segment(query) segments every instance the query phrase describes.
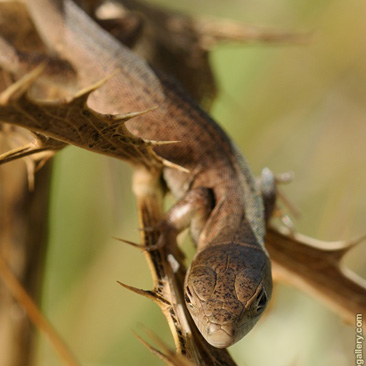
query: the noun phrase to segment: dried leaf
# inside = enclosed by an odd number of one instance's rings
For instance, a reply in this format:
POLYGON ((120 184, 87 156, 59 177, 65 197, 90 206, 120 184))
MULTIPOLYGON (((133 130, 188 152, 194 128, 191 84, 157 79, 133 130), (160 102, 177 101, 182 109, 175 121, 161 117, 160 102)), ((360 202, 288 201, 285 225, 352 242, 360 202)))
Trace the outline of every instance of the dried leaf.
MULTIPOLYGON (((97 14, 101 13, 109 17, 100 23, 107 31, 111 31, 121 42, 126 44, 126 28, 131 22, 133 27, 129 32, 133 35, 133 49, 157 69, 174 76, 180 81, 193 97, 207 109, 210 107, 217 93, 215 78, 210 65, 209 54, 213 47, 217 44, 225 42, 284 44, 301 44, 308 40, 308 35, 300 32, 282 31, 262 27, 249 26, 230 20, 225 20, 203 17, 194 17, 152 4, 136 0, 120 0, 124 10, 115 6, 112 10, 110 6, 104 12, 102 6, 97 14), (137 24, 136 14, 141 17, 142 25, 137 24), (110 26, 113 20, 116 26, 110 26), (116 28, 124 31, 116 32, 116 28)), ((96 4, 104 1, 84 0, 84 4, 89 4, 89 12, 95 11, 96 4)))
POLYGON ((366 281, 347 268, 342 265, 341 261, 346 253, 365 238, 353 241, 327 242, 314 239, 301 234, 289 234, 270 227, 266 239, 266 246, 272 260, 276 279, 290 284, 322 300, 332 309, 349 323, 353 323, 355 314, 364 312, 366 308, 366 281))
POLYGON ((0 94, 0 121, 23 127, 37 134, 38 140, 35 147, 27 146, 3 156, 3 160, 8 160, 17 156, 22 156, 26 153, 42 151, 46 149, 52 150, 62 148, 62 143, 71 144, 94 152, 129 161, 132 165, 142 165, 151 170, 160 170, 164 165, 180 169, 184 169, 161 158, 154 152, 153 147, 172 142, 167 141, 150 141, 144 140, 131 134, 125 126, 125 122, 134 117, 147 113, 157 107, 144 111, 118 115, 101 114, 94 111, 87 106, 87 100, 90 94, 103 84, 105 79, 90 87, 81 91, 71 99, 66 101, 43 102, 32 99, 27 92, 45 67, 41 65, 12 85, 0 94))
POLYGON ((53 156, 55 152, 61 149, 67 145, 67 144, 60 141, 37 134, 35 134, 35 139, 31 142, 2 154, 0 156, 0 165, 15 160, 26 157, 30 157, 31 161, 34 163, 35 169, 33 170, 39 169, 47 160, 53 156))
POLYGON ((27 293, 22 285, 14 275, 10 269, 4 258, 0 254, 0 278, 8 288, 12 295, 24 308, 32 322, 41 330, 46 334, 63 361, 69 366, 78 366, 79 362, 75 358, 63 340, 54 328, 44 316, 27 293))

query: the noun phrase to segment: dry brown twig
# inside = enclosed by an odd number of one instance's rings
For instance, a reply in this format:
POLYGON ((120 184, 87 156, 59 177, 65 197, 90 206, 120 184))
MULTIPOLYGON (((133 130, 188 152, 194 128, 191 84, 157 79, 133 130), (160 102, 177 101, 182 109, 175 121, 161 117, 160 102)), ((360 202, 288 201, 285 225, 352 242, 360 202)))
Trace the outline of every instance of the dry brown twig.
POLYGON ((79 365, 67 346, 57 332, 45 317, 41 313, 37 306, 24 289, 24 288, 8 266, 4 258, 0 254, 0 275, 1 279, 5 284, 16 300, 23 306, 32 322, 48 336, 55 349, 59 352, 61 359, 65 360, 66 364, 69 366, 75 366, 79 365))
POLYGON ((298 233, 290 234, 284 229, 270 228, 267 233, 266 246, 272 259, 275 278, 279 281, 287 283, 320 299, 349 324, 353 324, 355 314, 363 313, 366 308, 366 281, 347 268, 342 263, 342 259, 350 250, 363 241, 365 237, 350 241, 329 242, 314 239, 298 233))
MULTIPOLYGON (((36 335, 27 312, 33 315, 33 320, 37 320, 37 314, 32 310, 37 310, 37 306, 31 306, 29 301, 24 303, 21 299, 32 299, 33 303, 39 301, 42 285, 43 270, 47 241, 47 226, 48 208, 52 163, 45 164, 41 170, 37 171, 40 165, 33 163, 37 160, 33 156, 22 159, 25 163, 27 170, 21 161, 0 167, 0 253, 2 261, 0 279, 0 341, 1 345, 0 364, 5 365, 29 365, 35 353, 36 335), (37 185, 32 184, 37 180, 37 185)), ((26 72, 28 65, 15 62, 11 46, 15 45, 24 51, 31 50, 34 55, 42 51, 43 46, 34 30, 27 13, 22 4, 0 2, 0 33, 3 38, 0 42, 2 50, 0 54, 0 62, 7 58, 11 60, 11 65, 14 69, 19 68, 26 72)), ((29 144, 32 140, 32 134, 27 130, 6 124, 0 124, 0 145, 1 153, 19 146, 29 144)), ((0 91, 4 90, 16 80, 14 73, 0 69, 0 91)), ((46 332, 46 336, 50 337, 55 344, 63 344, 53 330, 46 332)), ((65 361, 73 358, 63 357, 65 361)), ((47 327, 46 322, 41 322, 47 327)), ((59 349, 62 353, 62 345, 59 349)))
MULTIPOLYGON (((152 299, 161 309, 169 324, 175 343, 177 354, 186 357, 196 365, 235 365, 227 351, 222 349, 217 349, 209 345, 203 338, 194 325, 184 304, 183 295, 183 286, 186 269, 181 255, 169 251, 169 247, 159 250, 145 251, 154 282, 153 290, 145 292, 129 287, 128 289, 152 299)), ((144 169, 136 169, 134 174, 133 185, 134 192, 137 198, 140 226, 144 228, 155 227, 163 218, 162 204, 163 200, 162 189, 158 175, 153 175, 144 169)), ((156 244, 159 233, 141 230, 141 240, 147 248, 156 244)), ((168 355, 168 364, 175 365, 181 365, 179 358, 175 360, 176 356, 168 355)))
MULTIPOLYGON (((125 121, 147 111, 139 111, 126 115, 113 116, 100 114, 87 107, 87 98, 101 83, 80 92, 66 101, 42 102, 33 100, 28 93, 30 87, 37 81, 43 68, 38 68, 15 83, 0 95, 0 121, 26 128, 36 134, 36 143, 26 149, 17 149, 0 157, 4 162, 36 152, 50 151, 53 153, 67 144, 72 144, 94 152, 126 160, 136 167, 133 186, 138 202, 141 227, 150 228, 156 226, 162 218, 163 214, 162 206, 163 196, 159 181, 161 168, 165 165, 172 165, 158 157, 152 149, 161 142, 145 141, 131 134, 124 126, 125 121)), ((272 259, 277 277, 282 281, 286 281, 303 290, 310 291, 325 300, 343 317, 349 320, 358 312, 362 312, 366 307, 366 285, 364 281, 342 270, 340 262, 343 255, 357 243, 333 243, 321 242, 298 234, 294 235, 283 233, 274 228, 270 228, 267 237, 267 247, 272 259)), ((144 291, 122 284, 126 288, 151 299, 159 306, 166 317, 171 328, 176 347, 177 356, 160 344, 164 352, 149 347, 169 365, 186 365, 187 361, 199 365, 236 365, 226 350, 218 350, 208 345, 196 329, 186 311, 182 295, 185 267, 177 248, 171 253, 167 247, 162 249, 146 253, 154 281, 153 291, 144 291)), ((142 230, 142 244, 147 247, 154 245, 157 240, 158 232, 142 230)))
POLYGON ((283 31, 246 25, 229 20, 201 17, 192 17, 163 8, 136 0, 118 0, 118 6, 103 8, 104 0, 83 0, 88 6, 89 13, 97 19, 103 27, 124 43, 126 42, 126 33, 134 35, 133 40, 129 45, 139 54, 158 70, 163 70, 177 78, 197 101, 206 108, 209 109, 217 93, 215 78, 212 71, 209 59, 209 53, 217 45, 224 43, 253 44, 283 44, 292 45, 305 43, 309 38, 309 34, 299 32, 283 31), (103 19, 98 18, 99 13, 103 19), (115 28, 119 32, 113 32, 115 28), (113 27, 112 23, 118 25, 113 27))

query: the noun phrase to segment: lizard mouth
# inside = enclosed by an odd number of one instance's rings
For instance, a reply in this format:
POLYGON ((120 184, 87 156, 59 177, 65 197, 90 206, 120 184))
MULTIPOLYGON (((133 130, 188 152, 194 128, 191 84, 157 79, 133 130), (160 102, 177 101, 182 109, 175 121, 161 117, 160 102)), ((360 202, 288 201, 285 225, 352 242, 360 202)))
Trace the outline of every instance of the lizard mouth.
POLYGON ((206 337, 205 337, 208 343, 214 347, 219 348, 225 348, 229 346, 234 343, 234 337, 228 333, 218 325, 216 324, 210 324, 206 329, 206 337), (215 328, 218 327, 218 329, 215 328))
POLYGON ((230 346, 243 336, 247 334, 251 330, 255 323, 252 319, 242 324, 236 328, 226 326, 213 323, 208 324, 205 330, 205 338, 207 342, 211 345, 216 348, 226 348, 230 346))

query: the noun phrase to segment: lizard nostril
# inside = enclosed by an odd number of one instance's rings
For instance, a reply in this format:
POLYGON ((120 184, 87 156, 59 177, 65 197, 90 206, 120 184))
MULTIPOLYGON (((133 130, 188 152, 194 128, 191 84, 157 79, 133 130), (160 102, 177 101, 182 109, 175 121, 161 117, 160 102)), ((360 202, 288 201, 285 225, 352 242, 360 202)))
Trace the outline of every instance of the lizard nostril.
POLYGON ((256 311, 258 312, 262 311, 265 306, 266 306, 267 302, 267 297, 265 292, 262 288, 262 290, 258 296, 257 299, 258 302, 257 303, 256 311))
POLYGON ((186 293, 187 292, 189 296, 192 296, 192 294, 189 287, 187 285, 186 289, 186 293))
POLYGON ((188 294, 185 294, 185 300, 187 304, 190 304, 191 302, 190 298, 186 295, 188 294))

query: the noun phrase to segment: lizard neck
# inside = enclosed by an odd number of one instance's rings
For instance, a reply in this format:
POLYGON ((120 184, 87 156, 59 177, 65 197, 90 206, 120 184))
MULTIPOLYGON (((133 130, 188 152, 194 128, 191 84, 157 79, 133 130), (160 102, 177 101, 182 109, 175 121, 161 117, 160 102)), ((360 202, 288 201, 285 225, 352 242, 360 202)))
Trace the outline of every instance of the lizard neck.
POLYGON ((245 190, 240 186, 240 182, 234 179, 226 182, 226 184, 216 185, 213 190, 215 195, 216 204, 201 234, 197 246, 198 252, 209 246, 220 245, 224 243, 234 243, 253 246, 264 249, 263 242, 264 233, 259 239, 252 222, 248 217, 250 214, 247 207, 245 194, 245 190))

